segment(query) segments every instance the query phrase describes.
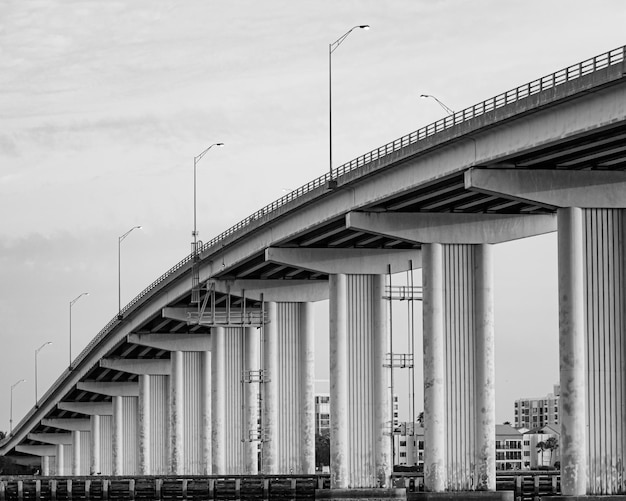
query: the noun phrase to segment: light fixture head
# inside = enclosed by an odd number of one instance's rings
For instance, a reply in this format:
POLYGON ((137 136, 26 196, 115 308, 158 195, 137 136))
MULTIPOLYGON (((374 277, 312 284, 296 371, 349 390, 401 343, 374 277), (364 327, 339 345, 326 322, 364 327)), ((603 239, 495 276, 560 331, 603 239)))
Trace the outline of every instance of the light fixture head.
POLYGON ((422 98, 426 98, 430 97, 429 95, 425 94, 421 94, 420 97, 422 98))
POLYGON ((219 142, 221 143, 216 143, 216 146, 220 147, 224 146, 224 143, 219 142))
POLYGON ((358 26, 360 29, 369 30, 370 28, 370 26, 368 25, 360 25, 358 26))

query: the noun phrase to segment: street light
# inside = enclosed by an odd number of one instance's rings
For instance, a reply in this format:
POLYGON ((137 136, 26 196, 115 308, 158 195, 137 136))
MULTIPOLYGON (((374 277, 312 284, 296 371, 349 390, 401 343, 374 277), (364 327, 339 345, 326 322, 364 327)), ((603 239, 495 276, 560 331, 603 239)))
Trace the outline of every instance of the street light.
POLYGON ((355 28, 367 30, 371 27, 368 25, 357 25, 352 28, 333 43, 329 44, 329 187, 333 188, 337 185, 333 182, 332 175, 332 168, 333 164, 332 157, 332 79, 332 54, 350 34, 355 28))
POLYGON ((52 344, 52 342, 48 341, 35 350, 35 374, 34 372, 35 380, 35 406, 38 407, 38 374, 37 369, 38 353, 45 347, 52 344))
POLYGON ((207 153, 211 148, 215 146, 220 147, 224 146, 224 143, 214 143, 204 150, 198 155, 194 157, 194 190, 193 194, 194 212, 194 226, 192 234, 193 238, 193 253, 195 258, 197 255, 197 234, 198 236, 197 227, 197 205, 196 198, 197 200, 196 177, 196 170, 197 164, 207 153))
POLYGON ((21 379, 15 383, 11 386, 10 403, 10 435, 12 435, 13 423, 13 391, 15 387, 21 383, 26 381, 25 379, 21 379))
POLYGON ((421 94, 420 97, 423 98, 431 98, 435 100, 449 115, 452 115, 456 112, 450 108, 442 102, 436 97, 432 95, 426 94, 421 94))
POLYGON ((122 319, 121 308, 121 243, 133 230, 138 229, 142 229, 142 225, 138 225, 133 227, 125 233, 118 237, 118 319, 122 319))
POLYGON ((83 296, 90 294, 87 292, 83 292, 69 303, 69 370, 72 370, 72 306, 83 296))

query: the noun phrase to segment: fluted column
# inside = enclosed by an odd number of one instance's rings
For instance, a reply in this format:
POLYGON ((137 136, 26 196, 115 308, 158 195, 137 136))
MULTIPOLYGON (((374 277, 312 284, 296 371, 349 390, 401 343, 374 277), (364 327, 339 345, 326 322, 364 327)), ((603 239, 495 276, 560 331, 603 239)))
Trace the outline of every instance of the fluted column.
POLYGON ((212 474, 216 475, 225 473, 225 362, 226 353, 225 350, 225 329, 222 327, 212 327, 211 378, 211 437, 212 447, 211 452, 212 474))
POLYGON ((100 415, 93 415, 90 417, 91 433, 90 438, 91 442, 90 459, 90 474, 94 475, 101 472, 101 450, 100 415))
POLYGON ((330 423, 331 427, 330 440, 330 468, 331 488, 348 488, 349 453, 348 446, 348 403, 347 326, 346 275, 336 274, 329 276, 329 337, 330 359, 330 423))
POLYGON ((151 453, 150 448, 151 444, 150 417, 150 375, 139 375, 139 389, 138 412, 138 434, 139 448, 138 452, 139 458, 139 472, 143 475, 148 475, 152 474, 151 467, 151 453))
POLYGON ((442 492, 446 490, 445 421, 445 378, 443 307, 443 257, 441 244, 424 244, 422 248, 423 304, 423 335, 424 407, 424 477, 425 489, 430 492, 442 492))
MULTIPOLYGON (((258 474, 258 445, 259 443, 257 435, 259 414, 259 382, 247 382, 244 386, 244 421, 245 425, 244 434, 244 474, 253 475, 258 474)), ((252 327, 246 327, 244 330, 245 370, 248 377, 252 374, 257 374, 259 369, 259 354, 260 346, 259 329, 252 327)), ((252 381, 256 379, 252 376, 252 381)))
POLYGON ((279 437, 278 424, 278 396, 279 376, 278 353, 278 325, 277 304, 269 301, 266 305, 269 322, 264 327, 264 339, 263 354, 265 375, 268 380, 264 387, 264 424, 266 436, 262 446, 262 473, 267 474, 279 473, 278 468, 278 441, 279 437))
POLYGON ((314 336, 312 303, 299 303, 300 322, 299 337, 300 346, 299 361, 300 386, 301 390, 300 397, 300 418, 301 474, 315 474, 315 403, 314 380, 314 336))

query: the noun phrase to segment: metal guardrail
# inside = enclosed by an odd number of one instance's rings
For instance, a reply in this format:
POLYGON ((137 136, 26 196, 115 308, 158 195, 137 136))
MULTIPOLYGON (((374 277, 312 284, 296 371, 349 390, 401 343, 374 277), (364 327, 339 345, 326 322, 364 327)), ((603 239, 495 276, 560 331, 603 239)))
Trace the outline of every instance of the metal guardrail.
MULTIPOLYGON (((200 251, 206 251, 218 245, 228 237, 247 227, 255 221, 276 211, 302 196, 328 184, 329 180, 334 180, 361 167, 381 159, 406 147, 460 124, 543 91, 553 88, 610 66, 624 62, 626 58, 626 46, 622 46, 563 69, 500 94, 450 115, 362 155, 344 164, 298 188, 262 208, 212 239, 201 247, 200 251)), ((190 254, 149 285, 127 304, 120 312, 123 316, 142 299, 168 278, 192 261, 194 254, 190 254)), ((117 315, 106 324, 78 356, 72 365, 75 366, 85 358, 94 346, 100 342, 119 321, 117 315)), ((64 379, 62 374, 41 399, 43 400, 57 388, 64 379)), ((19 428, 21 422, 15 427, 19 428)))

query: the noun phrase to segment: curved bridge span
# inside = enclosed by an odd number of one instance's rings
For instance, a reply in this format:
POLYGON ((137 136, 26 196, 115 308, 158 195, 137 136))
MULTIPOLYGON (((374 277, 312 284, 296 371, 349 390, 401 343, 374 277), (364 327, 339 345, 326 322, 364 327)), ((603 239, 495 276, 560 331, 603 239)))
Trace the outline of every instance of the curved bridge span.
POLYGON ((393 425, 388 369, 394 359, 387 330, 385 274, 423 268, 425 420, 424 483, 430 491, 495 490, 494 338, 491 250, 493 244, 559 230, 562 490, 564 494, 621 493, 626 490, 623 470, 626 435, 622 432, 624 389, 623 315, 626 185, 626 108, 625 47, 621 47, 483 101, 369 152, 277 200, 198 248, 149 286, 107 324, 0 445, 0 454, 39 461, 44 474, 300 474, 314 473, 313 321, 309 304, 329 299, 331 358, 331 485, 336 488, 389 486, 393 425))

